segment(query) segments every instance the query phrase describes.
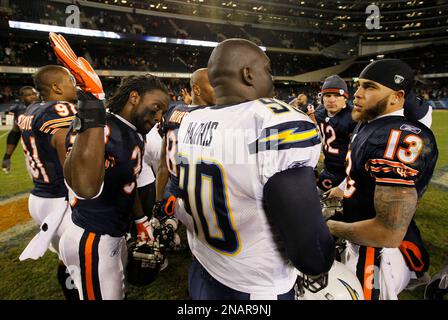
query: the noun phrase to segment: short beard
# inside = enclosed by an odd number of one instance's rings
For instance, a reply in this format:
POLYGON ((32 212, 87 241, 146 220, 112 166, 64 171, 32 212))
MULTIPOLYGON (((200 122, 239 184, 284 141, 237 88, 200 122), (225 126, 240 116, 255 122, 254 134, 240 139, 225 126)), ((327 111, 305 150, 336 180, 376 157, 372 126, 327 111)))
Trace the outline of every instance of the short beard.
POLYGON ((387 108, 388 100, 388 96, 377 102, 375 106, 369 108, 363 107, 360 112, 353 109, 352 114, 353 121, 354 120, 363 122, 370 121, 383 114, 387 108))

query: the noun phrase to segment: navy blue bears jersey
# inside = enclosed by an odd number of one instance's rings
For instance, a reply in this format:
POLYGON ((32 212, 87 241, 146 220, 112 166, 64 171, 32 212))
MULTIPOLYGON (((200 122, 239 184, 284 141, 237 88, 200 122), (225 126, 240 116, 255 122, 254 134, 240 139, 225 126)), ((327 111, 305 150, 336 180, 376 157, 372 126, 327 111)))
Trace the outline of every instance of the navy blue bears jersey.
MULTIPOLYGON (((365 124, 360 124, 355 128, 347 157, 347 184, 344 193, 343 207, 344 213, 342 219, 347 222, 352 222, 370 219, 375 217, 374 194, 376 185, 407 187, 415 188, 420 199, 429 184, 435 167, 438 156, 438 151, 435 138, 431 130, 419 122, 411 122, 403 116, 386 116, 365 124)), ((399 247, 410 270, 414 271, 420 276, 429 269, 429 256, 417 226, 412 219, 404 238, 399 247)))
POLYGON ((350 222, 364 220, 375 217, 374 198, 375 185, 379 185, 409 187, 416 188, 419 198, 423 195, 432 176, 438 156, 438 151, 435 138, 431 130, 418 122, 411 122, 402 116, 386 116, 365 124, 359 124, 354 132, 347 158, 347 184, 344 195, 344 218, 350 222))
POLYGON ((44 102, 29 105, 24 114, 20 117, 18 125, 21 130, 23 149, 30 167, 34 185, 34 189, 30 192, 37 196, 45 198, 58 198, 67 196, 67 188, 65 187, 62 168, 58 156, 57 150, 52 146, 51 141, 53 135, 59 130, 70 126, 76 112, 75 106, 68 102, 60 101, 44 102))
POLYGON ((8 110, 8 114, 13 115, 14 117, 14 123, 17 124, 18 124, 19 120, 19 117, 23 114, 24 114, 27 107, 22 103, 21 103, 11 106, 8 110))
POLYGON ((172 176, 177 177, 177 163, 178 165, 177 156, 178 130, 183 119, 187 115, 191 112, 195 110, 201 109, 207 106, 200 106, 178 105, 180 104, 170 107, 164 115, 162 121, 162 133, 166 138, 166 156, 167 166, 169 171, 172 176))
MULTIPOLYGON (((137 187, 136 180, 141 171, 142 163, 142 157, 144 149, 144 141, 142 136, 136 132, 135 127, 124 119, 112 113, 106 113, 105 140, 105 173, 103 185, 101 192, 96 198, 92 199, 84 200, 77 198, 71 199, 72 213, 72 219, 75 224, 88 231, 100 234, 107 234, 114 237, 121 237, 129 230, 137 187)), ((67 148, 70 151, 76 137, 76 133, 71 128, 67 138, 67 148)))
POLYGON ((323 140, 324 165, 327 170, 333 174, 343 172, 345 171, 345 160, 351 135, 357 123, 353 120, 351 115, 352 109, 348 105, 332 117, 329 117, 324 106, 321 105, 315 112, 315 115, 323 140))

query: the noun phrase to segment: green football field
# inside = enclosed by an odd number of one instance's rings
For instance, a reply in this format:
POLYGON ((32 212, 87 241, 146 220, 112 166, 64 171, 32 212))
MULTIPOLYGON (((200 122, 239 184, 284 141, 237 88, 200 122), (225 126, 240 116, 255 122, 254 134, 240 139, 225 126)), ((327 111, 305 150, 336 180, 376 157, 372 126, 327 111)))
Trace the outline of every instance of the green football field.
MULTIPOLYGON (((56 279, 57 256, 48 252, 40 260, 19 262, 18 257, 29 241, 36 234, 37 227, 20 232, 16 228, 12 230, 0 231, 0 299, 64 299, 56 279)), ((428 190, 420 202, 416 215, 416 220, 431 256, 431 264, 429 272, 432 275, 439 271, 448 261, 448 207, 448 111, 433 111, 433 129, 436 136, 439 149, 439 158, 433 180, 428 190)), ((188 268, 191 258, 188 251, 168 254, 169 265, 152 284, 145 287, 129 287, 128 299, 187 299, 187 277, 188 268)), ((9 175, 0 172, 0 200, 7 199, 15 195, 27 192, 31 189, 32 185, 25 167, 23 153, 19 145, 12 159, 12 169, 9 175)), ((400 295, 400 299, 407 300, 423 299, 423 289, 419 288, 414 291, 405 291, 400 295)), ((5 149, 6 137, 6 131, 0 131, 0 151, 2 157, 5 149)), ((185 232, 181 229, 181 235, 185 242, 185 232)))

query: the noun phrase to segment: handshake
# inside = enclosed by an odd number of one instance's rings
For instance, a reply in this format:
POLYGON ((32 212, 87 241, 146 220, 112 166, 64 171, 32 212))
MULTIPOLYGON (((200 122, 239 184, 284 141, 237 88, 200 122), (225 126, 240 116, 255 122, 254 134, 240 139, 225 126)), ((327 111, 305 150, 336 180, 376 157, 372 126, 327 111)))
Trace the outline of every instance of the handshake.
POLYGON ((325 220, 327 220, 337 214, 342 214, 343 210, 342 199, 338 197, 336 197, 331 193, 331 189, 321 195, 320 200, 322 212, 322 214, 325 220))
POLYGON ((182 250, 181 240, 179 236, 176 232, 178 228, 178 220, 174 216, 174 205, 177 197, 172 196, 167 199, 155 203, 153 210, 153 217, 149 220, 147 216, 145 216, 139 219, 135 220, 135 222, 137 229, 137 238, 139 242, 157 241, 166 248, 176 251, 182 250))

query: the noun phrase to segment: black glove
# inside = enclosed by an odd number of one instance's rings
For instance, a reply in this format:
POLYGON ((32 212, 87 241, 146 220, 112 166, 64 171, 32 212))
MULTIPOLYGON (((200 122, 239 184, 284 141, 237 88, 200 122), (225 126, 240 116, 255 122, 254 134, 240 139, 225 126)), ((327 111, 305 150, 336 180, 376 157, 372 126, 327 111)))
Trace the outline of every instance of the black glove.
POLYGON ((336 215, 342 214, 343 212, 343 207, 342 202, 340 199, 336 198, 329 198, 329 191, 327 191, 327 192, 321 195, 320 198, 321 206, 322 210, 322 214, 325 220, 327 220, 336 215))
POLYGON ((175 196, 171 196, 167 199, 163 199, 162 201, 158 201, 154 204, 153 211, 153 218, 157 219, 162 223, 167 219, 172 217, 174 214, 174 208, 175 202, 177 198, 175 196))
POLYGON ((9 173, 11 164, 11 159, 10 161, 11 155, 5 154, 3 158, 2 164, 2 168, 5 173, 9 173))
POLYGON ((76 117, 74 120, 74 129, 79 132, 82 132, 90 128, 96 128, 100 127, 104 128, 106 121, 106 112, 104 106, 103 101, 98 99, 91 93, 85 92, 81 90, 78 90, 78 98, 77 111, 76 117))

